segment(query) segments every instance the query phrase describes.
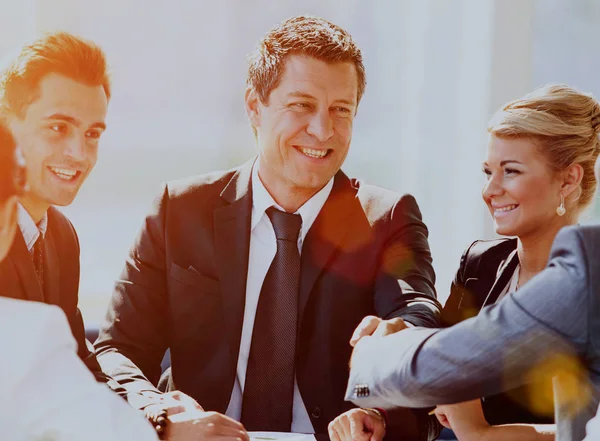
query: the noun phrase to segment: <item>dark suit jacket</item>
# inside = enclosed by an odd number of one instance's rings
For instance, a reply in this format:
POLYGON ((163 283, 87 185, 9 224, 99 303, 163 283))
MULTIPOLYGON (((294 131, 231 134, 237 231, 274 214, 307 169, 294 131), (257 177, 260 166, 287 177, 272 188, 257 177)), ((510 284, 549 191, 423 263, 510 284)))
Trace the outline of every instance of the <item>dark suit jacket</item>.
MULTIPOLYGON (((61 307, 65 313, 78 346, 78 355, 90 370, 99 382, 108 382, 109 378, 102 372, 93 351, 93 347, 86 340, 82 316, 78 307, 78 295, 80 266, 79 257, 80 251, 77 235, 70 221, 59 211, 51 206, 48 211, 48 225, 44 243, 44 290, 42 291, 32 259, 21 233, 18 229, 14 242, 6 259, 0 263, 0 296, 41 302, 61 307)), ((115 382, 110 387, 117 387, 115 382)))
MULTIPOLYGON (((128 390, 130 403, 141 408, 147 401, 138 399, 141 393, 154 391, 161 372, 160 363, 166 349, 170 347, 172 368, 171 386, 191 395, 205 408, 224 413, 228 406, 235 378, 244 311, 249 249, 252 200, 250 180, 252 166, 251 161, 240 168, 167 184, 157 202, 155 211, 149 215, 131 251, 109 308, 107 325, 101 330, 96 345, 101 366, 128 390)), ((434 326, 438 323, 439 305, 435 297, 433 272, 426 229, 413 196, 399 197, 396 193, 350 180, 339 171, 330 195, 303 242, 296 371, 299 388, 316 433, 327 433, 327 423, 351 406, 343 400, 351 348, 348 343, 353 331, 364 316, 372 314, 387 318, 402 317, 419 326, 434 326)))
MULTIPOLYGON (((515 252, 517 245, 517 239, 500 239, 488 241, 475 241, 464 253, 461 259, 460 266, 451 287, 451 293, 442 311, 442 321, 445 326, 450 326, 478 314, 484 306, 494 304, 511 279, 515 269, 519 262, 518 256, 515 252)), ((486 419, 492 425, 521 423, 536 424, 554 424, 554 410, 552 398, 552 383, 547 381, 537 381, 500 394, 483 398, 482 405, 486 419)))
POLYGON ((485 307, 478 315, 445 329, 410 329, 382 338, 366 338, 358 344, 353 356, 347 398, 363 406, 426 406, 459 402, 492 395, 527 383, 533 374, 551 376, 558 374, 554 382, 557 429, 557 441, 580 441, 585 436, 585 423, 596 413, 600 396, 600 254, 600 225, 563 228, 556 237, 547 267, 516 292, 508 295, 498 302, 485 307), (389 355, 373 363, 373 358, 382 352, 389 355))

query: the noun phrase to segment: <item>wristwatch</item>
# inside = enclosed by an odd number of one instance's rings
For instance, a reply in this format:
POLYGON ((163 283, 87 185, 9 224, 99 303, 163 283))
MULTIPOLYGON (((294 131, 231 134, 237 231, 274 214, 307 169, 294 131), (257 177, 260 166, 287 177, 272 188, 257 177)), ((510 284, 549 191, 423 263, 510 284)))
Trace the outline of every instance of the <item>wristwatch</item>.
POLYGON ((148 408, 144 409, 145 415, 148 420, 151 424, 155 430, 159 439, 162 440, 166 439, 166 428, 168 420, 167 417, 167 409, 161 409, 155 406, 148 406, 148 408))

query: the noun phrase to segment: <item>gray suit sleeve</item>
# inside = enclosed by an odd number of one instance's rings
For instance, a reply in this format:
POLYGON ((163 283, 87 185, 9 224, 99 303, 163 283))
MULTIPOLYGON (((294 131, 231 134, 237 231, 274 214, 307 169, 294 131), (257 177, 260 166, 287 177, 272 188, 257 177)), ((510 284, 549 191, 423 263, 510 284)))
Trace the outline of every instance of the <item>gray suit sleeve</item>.
POLYGON ((586 251, 580 232, 575 228, 561 230, 555 241, 548 267, 517 292, 506 297, 499 303, 486 308, 477 316, 444 330, 416 328, 381 338, 368 337, 359 342, 354 352, 346 398, 363 407, 420 407, 459 402, 498 393, 525 383, 532 372, 552 361, 552 357, 565 357, 571 360, 585 352, 587 343, 587 302, 589 298, 589 269, 586 251), (358 397, 355 391, 361 391, 364 396, 358 397))

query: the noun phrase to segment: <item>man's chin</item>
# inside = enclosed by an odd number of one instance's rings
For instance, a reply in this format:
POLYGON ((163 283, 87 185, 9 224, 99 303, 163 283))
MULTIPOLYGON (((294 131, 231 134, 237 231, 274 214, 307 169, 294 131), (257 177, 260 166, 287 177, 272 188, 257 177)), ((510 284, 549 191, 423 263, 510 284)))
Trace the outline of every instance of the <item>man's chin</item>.
POLYGON ((60 197, 50 198, 47 200, 49 204, 54 206, 65 207, 71 205, 75 199, 77 195, 77 193, 73 194, 67 195, 61 195, 60 197))

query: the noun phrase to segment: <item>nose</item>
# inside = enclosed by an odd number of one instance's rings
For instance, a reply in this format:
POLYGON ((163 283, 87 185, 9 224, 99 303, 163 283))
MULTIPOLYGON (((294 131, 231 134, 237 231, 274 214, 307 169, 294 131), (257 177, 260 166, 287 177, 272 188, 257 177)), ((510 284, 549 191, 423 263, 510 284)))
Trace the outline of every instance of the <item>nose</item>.
POLYGON ((63 152, 67 157, 75 161, 80 162, 84 161, 86 158, 86 140, 85 136, 76 136, 74 135, 69 138, 65 145, 63 152))
POLYGON ((501 178, 496 176, 497 175, 492 174, 487 181, 484 186, 482 190, 482 197, 487 200, 494 196, 498 196, 502 194, 504 190, 502 185, 501 178))
POLYGON ((320 142, 324 142, 328 140, 332 137, 334 132, 333 127, 333 122, 328 110, 322 110, 324 111, 315 112, 312 116, 310 120, 309 124, 307 128, 307 133, 312 136, 316 138, 320 142))

